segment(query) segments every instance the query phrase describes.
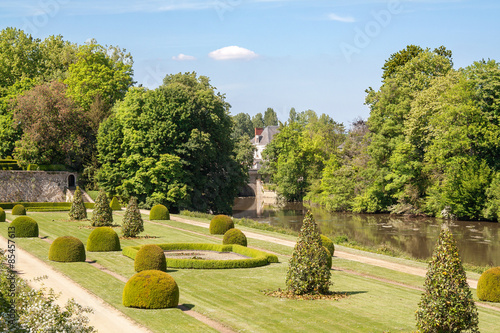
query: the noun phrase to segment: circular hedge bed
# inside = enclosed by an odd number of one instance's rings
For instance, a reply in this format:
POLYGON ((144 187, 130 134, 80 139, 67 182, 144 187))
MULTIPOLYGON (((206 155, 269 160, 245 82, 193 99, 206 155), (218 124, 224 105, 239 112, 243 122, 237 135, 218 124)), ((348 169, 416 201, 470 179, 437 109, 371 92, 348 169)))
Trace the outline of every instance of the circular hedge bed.
POLYGON ((227 245, 228 244, 235 244, 247 247, 247 239, 244 233, 240 230, 235 228, 230 228, 224 235, 223 240, 223 244, 227 245))
POLYGON ((13 220, 10 226, 15 228, 15 237, 23 238, 32 237, 38 237, 39 233, 38 223, 33 218, 26 216, 20 216, 13 220))
POLYGON ((0 207, 0 222, 5 222, 6 219, 6 215, 4 210, 2 210, 4 209, 0 207))
POLYGON ((152 244, 141 246, 135 257, 134 264, 134 268, 136 272, 140 272, 146 270, 155 270, 166 271, 167 267, 165 255, 164 250, 157 245, 152 244))
POLYGON ((24 206, 20 204, 16 204, 12 209, 12 215, 26 215, 26 210, 24 206))
POLYGON ((493 302, 500 302, 500 267, 494 267, 485 271, 480 277, 478 281, 477 290, 477 295, 479 300, 493 302))
POLYGON ((154 206, 153 206, 150 212, 149 220, 169 220, 170 218, 169 212, 167 208, 163 205, 159 204, 154 206))
POLYGON ((332 257, 334 254, 335 249, 333 241, 331 239, 324 235, 319 235, 321 236, 322 244, 325 248, 326 247, 332 257))
POLYGON ((168 274, 164 272, 156 270, 146 270, 136 274, 129 279, 124 288, 122 298, 124 306, 138 308, 152 309, 173 308, 177 307, 179 300, 179 289, 174 279, 168 274))
POLYGON ((234 223, 230 216, 224 215, 216 215, 216 216, 212 218, 209 228, 210 234, 219 234, 223 235, 230 229, 234 228, 234 223))
POLYGON ((49 251, 49 260, 60 262, 84 262, 86 258, 85 248, 82 242, 78 238, 71 236, 63 236, 55 239, 51 245, 49 251))
POLYGON ((120 243, 119 238, 116 232, 110 227, 98 227, 92 231, 88 238, 87 243, 87 251, 93 252, 97 252, 120 251, 120 243))

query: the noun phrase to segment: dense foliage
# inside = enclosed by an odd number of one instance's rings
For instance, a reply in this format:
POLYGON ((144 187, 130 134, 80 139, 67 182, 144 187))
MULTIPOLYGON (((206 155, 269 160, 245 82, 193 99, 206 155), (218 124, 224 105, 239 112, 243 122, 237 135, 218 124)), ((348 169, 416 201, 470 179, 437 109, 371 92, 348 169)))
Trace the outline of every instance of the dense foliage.
POLYGON ((332 256, 334 255, 335 247, 333 241, 328 237, 324 235, 320 235, 322 244, 329 252, 331 257, 332 256))
POLYGON ((0 222, 5 222, 6 218, 6 214, 3 208, 0 207, 0 222))
POLYGON ((108 198, 104 190, 101 189, 97 198, 96 197, 93 213, 91 220, 91 225, 97 227, 106 226, 110 226, 113 224, 113 220, 112 211, 109 202, 108 198))
POLYGON ((103 226, 94 229, 90 234, 87 240, 87 251, 92 252, 101 252, 116 251, 120 251, 120 241, 118 236, 116 232, 110 227, 103 226))
POLYGON ((139 272, 146 270, 155 270, 166 271, 167 269, 166 259, 165 257, 164 250, 155 244, 150 244, 141 246, 135 257, 134 262, 134 271, 139 272))
POLYGON ((20 216, 15 218, 10 225, 11 227, 15 228, 14 230, 15 237, 19 238, 28 237, 39 237, 39 231, 38 224, 33 218, 26 216, 20 216))
POLYGON ((62 236, 55 239, 52 243, 50 247, 48 256, 49 260, 60 262, 83 262, 86 260, 86 256, 85 249, 83 244, 78 238, 71 236, 62 236))
POLYGON ((144 223, 140 212, 137 205, 137 197, 131 197, 128 205, 126 209, 122 224, 122 233, 124 237, 136 237, 140 233, 144 231, 144 223))
POLYGON ((74 220, 81 220, 87 218, 87 213, 85 205, 83 199, 82 193, 79 187, 77 187, 74 193, 74 194, 71 207, 69 213, 69 217, 74 220))
POLYGON ((179 300, 179 289, 174 279, 167 273, 157 270, 146 270, 136 274, 129 279, 124 288, 123 293, 123 305, 129 307, 152 309, 171 308, 177 307, 179 300))
POLYGON ((12 209, 12 215, 26 215, 26 209, 23 205, 19 204, 16 204, 12 209))
POLYGON ((311 212, 308 211, 303 221, 299 236, 289 263, 286 280, 287 291, 296 295, 311 294, 327 294, 329 291, 331 273, 328 264, 330 255, 323 246, 319 231, 311 212))
POLYGON ((157 204, 151 208, 149 218, 151 220, 169 220, 170 216, 168 208, 161 204, 157 204))
POLYGON ((234 223, 231 217, 226 215, 217 215, 212 218, 210 222, 209 229, 210 234, 218 234, 223 235, 230 229, 234 228, 234 223))
POLYGON ((493 302, 500 302, 500 267, 494 267, 485 271, 480 277, 478 281, 477 290, 477 295, 479 300, 493 302))
POLYGON ((243 246, 247 246, 247 239, 244 233, 240 230, 235 228, 232 228, 225 232, 223 239, 223 244, 235 244, 243 246))
POLYGON ((115 197, 117 196, 113 197, 110 203, 110 206, 113 211, 116 210, 121 210, 121 208, 122 208, 120 203, 117 197, 115 197))
POLYGON ((428 268, 424 285, 425 291, 420 300, 418 310, 416 311, 417 327, 424 332, 479 332, 478 327, 478 318, 477 309, 474 303, 467 281, 466 275, 463 267, 460 258, 454 237, 448 229, 444 227, 439 236, 438 241, 428 268))

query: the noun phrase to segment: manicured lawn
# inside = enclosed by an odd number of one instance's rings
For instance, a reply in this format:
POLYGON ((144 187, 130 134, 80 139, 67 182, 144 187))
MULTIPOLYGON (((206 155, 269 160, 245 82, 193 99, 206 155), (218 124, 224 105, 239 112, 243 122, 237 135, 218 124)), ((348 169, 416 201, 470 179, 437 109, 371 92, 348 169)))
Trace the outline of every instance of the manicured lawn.
MULTIPOLYGON (((284 288, 288 259, 293 249, 274 244, 250 239, 248 244, 283 254, 279 256, 280 263, 251 269, 211 270, 168 270, 180 287, 180 303, 188 305, 192 309, 241 332, 398 332, 410 332, 416 330, 414 314, 420 299, 420 291, 398 286, 366 277, 339 271, 332 271, 332 290, 347 293, 349 297, 338 301, 324 300, 309 301, 282 299, 266 296, 261 290, 284 288)), ((121 295, 124 283, 85 263, 65 264, 48 262, 53 266, 134 319, 155 331, 210 332, 209 328, 184 314, 179 309, 157 310, 142 310, 126 308, 121 305, 121 295)), ((158 238, 121 240, 122 247, 130 245, 173 242, 197 242, 220 243, 219 236, 216 240, 209 236, 208 229, 184 224, 173 221, 163 221, 166 225, 147 223, 143 234, 158 238), (171 225, 187 231, 171 229, 167 225, 171 225)), ((39 223, 41 235, 54 239, 59 236, 70 235, 80 238, 85 243, 92 229, 84 228, 90 222, 76 222, 68 221, 67 213, 31 213, 39 223)), ((424 278, 346 260, 334 258, 334 266, 415 286, 422 287, 424 278)), ((129 279, 133 274, 133 261, 117 252, 101 253, 87 252, 87 257, 129 279)), ((17 244, 47 262, 49 244, 41 239, 18 239, 17 244)), ((500 312, 479 307, 481 332, 497 332, 500 312)), ((266 231, 261 233, 287 239, 291 237, 266 231)), ((0 232, 6 237, 7 223, 0 223, 0 232)), ((122 212, 114 215, 116 225, 121 223, 122 212)), ((120 235, 120 227, 116 229, 120 235)))

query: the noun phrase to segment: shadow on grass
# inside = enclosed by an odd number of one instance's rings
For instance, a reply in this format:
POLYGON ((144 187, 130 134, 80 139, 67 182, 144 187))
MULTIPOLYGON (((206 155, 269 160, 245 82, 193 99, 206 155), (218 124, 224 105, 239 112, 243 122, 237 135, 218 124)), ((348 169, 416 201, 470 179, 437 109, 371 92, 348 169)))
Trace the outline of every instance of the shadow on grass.
POLYGON ((183 311, 187 311, 191 310, 196 306, 192 304, 187 304, 183 303, 185 304, 179 304, 178 307, 180 309, 183 311))
POLYGON ((345 294, 346 296, 350 296, 360 294, 368 293, 368 291, 336 291, 333 293, 338 294, 345 294))

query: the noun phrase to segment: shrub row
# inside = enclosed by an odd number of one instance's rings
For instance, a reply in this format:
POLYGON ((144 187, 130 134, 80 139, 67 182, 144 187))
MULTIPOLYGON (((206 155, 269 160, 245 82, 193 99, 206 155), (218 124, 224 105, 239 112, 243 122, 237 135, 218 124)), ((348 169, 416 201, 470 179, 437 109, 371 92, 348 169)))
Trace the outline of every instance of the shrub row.
MULTIPOLYGON (((0 204, 0 208, 7 209, 12 209, 15 205, 19 204, 24 206, 28 211, 69 211, 71 207, 71 202, 17 202, 11 203, 4 202, 0 204), (53 209, 55 210, 48 210, 53 209)), ((94 203, 90 203, 86 202, 85 205, 87 209, 94 209, 94 203)))
MULTIPOLYGON (((164 250, 204 250, 222 252, 234 252, 251 258, 248 259, 224 260, 209 260, 187 259, 178 259, 166 258, 168 268, 191 268, 214 269, 237 268, 247 268, 256 267, 278 262, 277 256, 261 251, 238 245, 225 245, 202 243, 170 243, 166 244, 156 244, 164 250)), ((141 246, 134 246, 132 247, 125 247, 122 252, 124 255, 134 259, 141 246)))

